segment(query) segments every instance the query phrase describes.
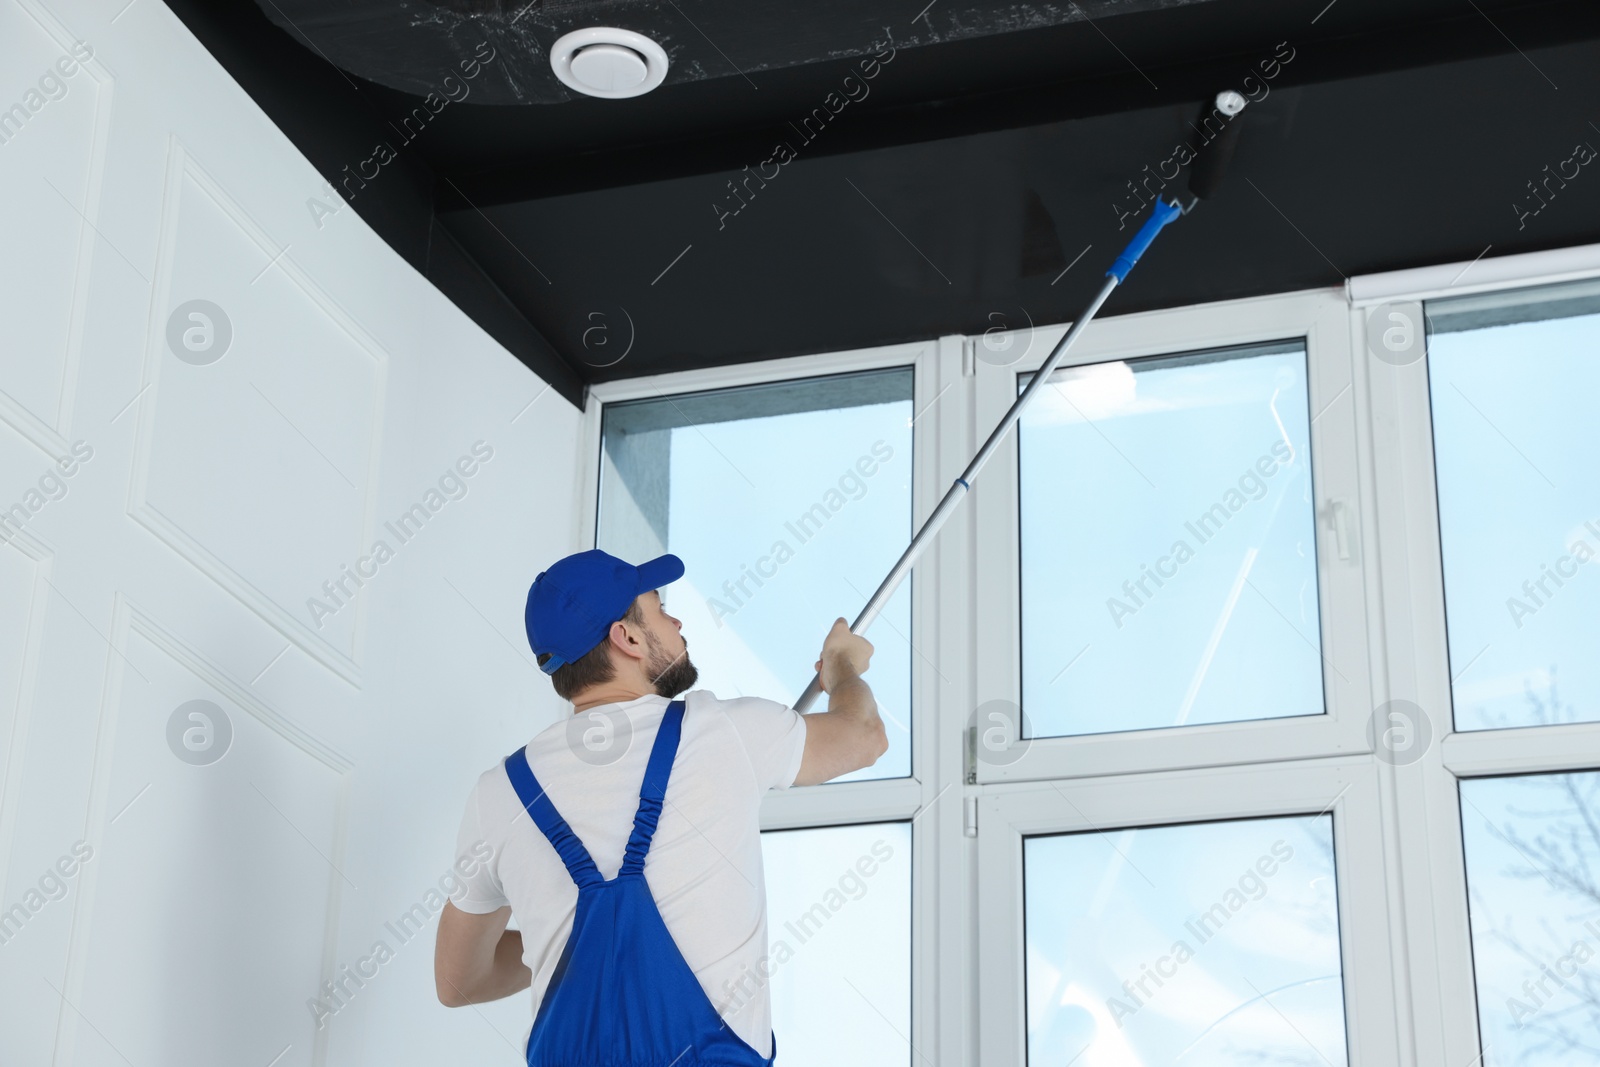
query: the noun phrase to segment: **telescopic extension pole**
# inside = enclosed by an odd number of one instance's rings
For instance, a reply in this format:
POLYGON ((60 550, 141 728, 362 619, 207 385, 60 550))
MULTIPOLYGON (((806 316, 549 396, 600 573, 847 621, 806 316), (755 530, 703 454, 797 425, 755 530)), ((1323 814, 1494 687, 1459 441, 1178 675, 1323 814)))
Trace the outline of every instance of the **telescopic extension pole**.
MULTIPOLYGON (((1106 272, 1106 282, 1043 363, 981 448, 944 495, 878 588, 850 626, 850 633, 861 633, 874 621, 907 574, 978 479, 978 474, 1024 411, 1038 387, 1042 387, 1094 316, 1166 225, 1213 195, 1238 142, 1238 116, 1245 108, 1245 97, 1227 89, 1202 106, 1195 130, 1208 130, 1221 117, 1221 131, 1203 145, 1189 174, 1190 202, 1183 206, 1157 199, 1150 216, 1106 272)), ((822 675, 815 675, 793 707, 803 714, 822 693, 822 675)))
MULTIPOLYGON (((1075 321, 963 471, 952 484, 852 624, 851 631, 859 635, 875 619, 909 571, 965 497, 976 478, 1040 388, 1046 384, 1058 364, 1113 291, 1121 283, 1164 226, 1184 212, 1176 203, 1169 204, 1157 199, 1152 214, 1107 271, 1106 280, 1081 316, 1075 321)), ((821 693, 820 676, 815 676, 793 707, 803 714, 821 693)))
MULTIPOLYGON (((1228 89, 1202 105, 1195 130, 1209 130, 1219 121, 1219 134, 1206 140, 1189 173, 1190 202, 1183 206, 1156 198, 1153 212, 1106 272, 1106 282, 1046 359, 976 455, 951 486, 886 577, 850 626, 850 633, 860 633, 872 623, 941 528, 973 486, 973 482, 1027 406, 1040 386, 1050 379, 1061 359, 1101 308, 1107 297, 1125 278, 1166 224, 1212 196, 1238 143, 1238 116, 1245 108, 1245 97, 1228 89)), ((804 713, 822 692, 822 675, 814 675, 795 705, 795 711, 804 713)))

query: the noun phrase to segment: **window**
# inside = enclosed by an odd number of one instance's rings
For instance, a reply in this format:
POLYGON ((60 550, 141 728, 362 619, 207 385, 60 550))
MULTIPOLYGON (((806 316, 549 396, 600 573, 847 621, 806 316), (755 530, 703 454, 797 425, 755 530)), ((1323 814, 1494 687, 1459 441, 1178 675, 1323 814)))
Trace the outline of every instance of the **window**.
MULTIPOLYGON (((928 370, 929 346, 911 345, 874 354, 878 364, 863 369, 859 354, 807 359, 806 376, 718 371, 689 376, 700 387, 665 394, 625 383, 599 388, 596 544, 627 559, 673 552, 685 560, 687 575, 664 591, 670 612, 679 617, 703 687, 723 696, 750 695, 793 702, 809 682, 821 640, 834 619, 857 614, 910 540, 914 505, 916 436, 937 423, 938 414, 919 419, 912 403, 928 370), (829 363, 850 365, 849 373, 825 373, 829 363)), ((937 702, 938 666, 927 653, 938 641, 926 602, 913 611, 914 576, 901 585, 867 635, 877 649, 868 675, 889 735, 890 749, 874 766, 820 786, 774 791, 763 798, 762 817, 768 944, 762 967, 726 991, 718 1006, 726 1017, 757 996, 770 996, 780 1062, 866 1067, 917 1062, 914 1046, 929 1016, 913 1011, 914 970, 937 959, 921 952, 916 930, 929 919, 918 907, 913 842, 917 813, 937 798, 942 783, 927 773, 929 742, 927 701, 913 702, 913 680, 937 702)), ((825 695, 810 711, 825 711, 825 695)))
MULTIPOLYGON (((1600 968, 1600 890, 1594 874, 1600 865, 1600 674, 1594 653, 1600 592, 1589 565, 1600 547, 1600 478, 1588 456, 1600 371, 1593 352, 1600 335, 1600 279, 1508 289, 1427 301, 1426 395, 1431 423, 1431 455, 1416 448, 1409 463, 1437 483, 1437 559, 1418 553, 1411 592, 1442 604, 1437 691, 1420 686, 1421 711, 1443 708, 1432 729, 1446 730, 1436 770, 1422 763, 1432 805, 1458 814, 1460 860, 1433 873, 1433 909, 1439 929, 1464 932, 1438 941, 1447 1034, 1461 1036, 1447 1054, 1481 1058, 1486 1067, 1529 1063, 1562 1067, 1600 1060, 1600 968)), ((1449 828, 1434 820, 1434 836, 1449 828)))
POLYGON ((1181 1064, 1346 1062, 1331 818, 1325 815, 1027 837, 1024 844, 1028 1041, 1029 1065, 1110 1062, 1181 1064))
POLYGON ((1534 1063, 1556 1067, 1594 1064, 1600 1057, 1600 805, 1600 771, 1583 773, 1463 781, 1460 788, 1481 1043, 1492 1063, 1534 1063))
POLYGON ((1066 368, 1057 372, 1020 422, 1021 702, 1036 736, 1058 736, 1312 714, 1324 711, 1305 349, 1298 342, 1066 368))
MULTIPOLYGON (((669 551, 683 558, 688 574, 663 592, 670 613, 682 620, 703 684, 725 696, 754 695, 793 701, 807 685, 824 635, 836 617, 854 618, 910 538, 912 469, 912 371, 898 368, 605 405, 597 546, 629 560, 646 559, 669 551)), ((845 779, 904 777, 910 769, 911 589, 903 583, 869 634, 876 651, 869 675, 889 735, 890 750, 875 766, 845 779)))
POLYGON ((1437 470, 1440 531, 1456 728, 1466 730, 1600 719, 1600 567, 1589 566, 1600 549, 1600 468, 1593 459, 1595 404, 1600 395, 1600 283, 1590 282, 1428 303, 1428 356, 1437 470), (1527 698, 1550 691, 1558 679, 1569 701, 1561 706, 1527 698))
POLYGON ((801 1064, 914 1064, 908 1039, 911 1029, 911 829, 909 823, 896 822, 768 832, 762 834, 767 891, 773 1023, 781 1052, 780 1061, 801 1064))
MULTIPOLYGON (((1590 455, 1600 387, 1600 246, 1589 279, 1466 293, 1459 264, 1421 297, 1380 305, 1365 285, 1097 319, 1082 335, 870 635, 893 747, 877 768, 842 784, 772 793, 762 803, 775 1025, 786 1060, 835 1064, 1214 1064, 1572 1066, 1600 1060, 1600 573, 1600 472, 1590 455), (1402 324, 1428 343, 1393 349, 1402 324)), ((674 550, 690 564, 689 582, 668 591, 710 689, 792 698, 808 680, 816 641, 831 618, 855 612, 1065 330, 1043 327, 688 375, 667 395, 656 381, 597 388, 597 543, 627 556, 674 550)))
MULTIPOLYGON (((1013 449, 997 452, 978 515, 977 696, 980 713, 1020 697, 1017 731, 1008 740, 1001 720, 971 734, 977 802, 981 1063, 1381 1063, 1383 1019, 1391 1016, 1377 779, 1365 731, 1371 715, 1359 449, 1350 315, 1342 300, 1304 293, 1258 302, 1120 318, 1094 324, 1021 420, 1013 449)), ((979 368, 980 428, 1030 380, 1031 367, 979 368)))

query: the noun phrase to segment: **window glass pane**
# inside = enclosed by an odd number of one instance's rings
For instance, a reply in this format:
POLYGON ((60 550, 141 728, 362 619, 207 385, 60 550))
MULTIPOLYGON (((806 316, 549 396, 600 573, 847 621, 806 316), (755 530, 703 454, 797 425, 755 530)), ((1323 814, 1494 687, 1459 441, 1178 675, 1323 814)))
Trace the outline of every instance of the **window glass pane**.
POLYGON ((1428 356, 1455 726, 1458 731, 1600 719, 1600 600, 1600 567, 1590 563, 1600 548, 1600 468, 1593 460, 1595 401, 1600 395, 1600 282, 1428 303, 1428 356), (1559 704, 1541 699, 1559 676, 1566 700, 1559 704))
POLYGON ((870 1067, 911 1064, 911 823, 897 822, 763 833, 762 841, 768 900, 769 976, 779 1063, 870 1067))
MULTIPOLYGON (((725 697, 749 694, 791 704, 810 680, 823 637, 836 617, 854 618, 904 548, 911 534, 913 372, 897 369, 607 405, 605 409, 597 546, 633 562, 671 551, 686 562, 687 576, 662 591, 669 612, 682 620, 691 658, 701 672, 699 686, 725 697)), ((875 766, 835 780, 908 776, 910 772, 910 582, 905 582, 867 633, 876 650, 868 675, 887 728, 890 748, 875 766)))
POLYGON ((1462 781, 1460 786, 1480 1035, 1484 1067, 1537 1064, 1541 1067, 1573 1067, 1600 1062, 1600 833, 1600 772, 1462 781))
POLYGON ((1247 1064, 1344 1065, 1347 1059, 1331 816, 1321 815, 1030 837, 1024 843, 1027 1034, 1029 1067, 1116 1064, 1173 1064, 1195 1067, 1247 1064))
POLYGON ((1023 708, 1034 736, 1058 736, 1312 714, 1324 711, 1305 353, 1298 342, 1171 358, 1102 364, 1059 370, 1022 419, 1019 436, 1023 708))

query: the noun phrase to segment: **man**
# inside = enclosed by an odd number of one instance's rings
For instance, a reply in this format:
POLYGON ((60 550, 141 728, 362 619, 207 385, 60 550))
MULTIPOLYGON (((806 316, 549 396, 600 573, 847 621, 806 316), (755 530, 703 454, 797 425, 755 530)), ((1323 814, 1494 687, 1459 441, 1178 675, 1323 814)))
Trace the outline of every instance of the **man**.
POLYGON ((456 849, 465 889, 442 911, 436 940, 436 985, 441 1003, 458 1006, 498 999, 531 987, 538 1007, 526 1052, 529 1067, 770 1067, 774 1057, 758 805, 767 789, 816 784, 873 764, 887 749, 886 733, 864 673, 874 649, 838 619, 827 636, 816 667, 829 698, 828 712, 802 716, 785 705, 757 698, 722 700, 702 689, 686 693, 697 679, 678 620, 665 613, 658 590, 684 574, 682 561, 668 554, 636 567, 598 550, 567 556, 539 575, 530 589, 524 618, 530 645, 558 694, 574 703, 575 719, 554 724, 479 778, 466 807, 456 849))

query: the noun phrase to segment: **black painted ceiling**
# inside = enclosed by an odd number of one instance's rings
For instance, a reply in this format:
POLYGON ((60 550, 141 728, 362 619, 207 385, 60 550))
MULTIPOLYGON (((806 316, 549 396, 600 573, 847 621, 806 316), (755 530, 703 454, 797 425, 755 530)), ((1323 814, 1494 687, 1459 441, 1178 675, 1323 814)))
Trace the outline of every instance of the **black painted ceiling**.
POLYGON ((326 0, 258 0, 269 20, 346 70, 381 84, 420 96, 438 88, 440 77, 486 42, 497 55, 473 87, 480 103, 517 105, 567 102, 584 99, 553 78, 548 59, 549 46, 566 31, 597 25, 621 27, 647 35, 663 47, 672 61, 666 86, 718 80, 733 75, 753 78, 747 86, 759 90, 753 75, 844 60, 876 52, 887 42, 904 49, 1040 29, 1138 12, 1155 12, 1213 0, 1084 0, 1080 3, 937 2, 904 10, 858 0, 813 0, 809 3, 677 3, 673 0, 588 0, 550 4, 516 0, 363 0, 330 8, 326 0))
POLYGON ((1219 195, 1173 226, 1105 309, 1108 314, 1333 284, 1354 273, 1600 241, 1600 179, 1568 162, 1580 143, 1600 147, 1600 5, 1587 0, 1083 0, 1079 3, 823 0, 804 5, 725 0, 534 0, 167 0, 174 10, 375 229, 510 350, 574 401, 594 381, 1072 318, 1128 235, 1136 212, 1181 143, 1200 143, 1192 126, 1200 100, 1228 87, 1251 95, 1238 152, 1219 195), (565 31, 589 25, 616 25, 652 36, 671 57, 666 84, 635 100, 576 99, 549 72, 547 46, 565 31))

